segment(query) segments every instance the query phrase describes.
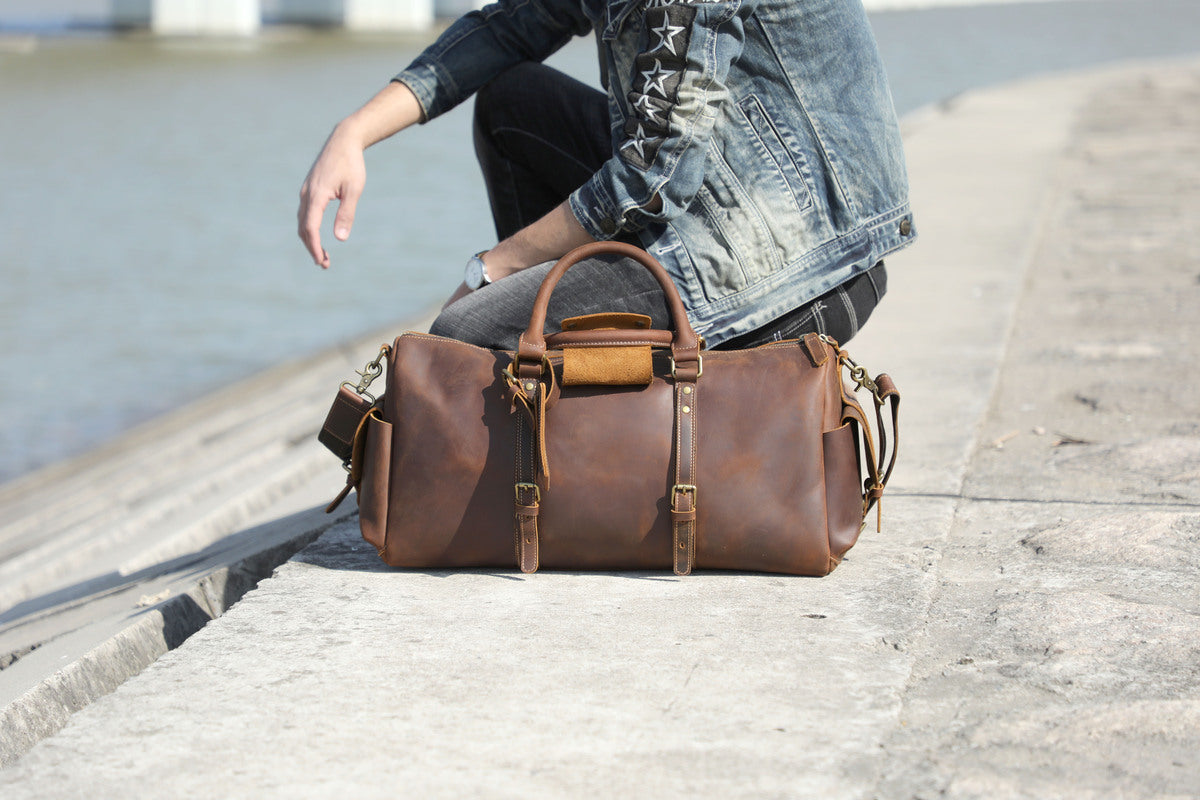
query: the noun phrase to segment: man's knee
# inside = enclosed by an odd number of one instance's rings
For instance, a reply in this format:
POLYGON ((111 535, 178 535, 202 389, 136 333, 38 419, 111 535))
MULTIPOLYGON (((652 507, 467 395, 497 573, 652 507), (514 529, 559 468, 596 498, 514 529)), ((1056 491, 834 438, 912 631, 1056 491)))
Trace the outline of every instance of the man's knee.
POLYGON ((481 303, 477 292, 468 295, 442 310, 430 327, 431 334, 490 349, 513 348, 517 334, 490 303, 481 303))
POLYGON ((463 315, 460 310, 455 310, 459 303, 455 303, 444 309, 440 313, 430 326, 429 333, 446 338, 459 339, 463 330, 463 315))

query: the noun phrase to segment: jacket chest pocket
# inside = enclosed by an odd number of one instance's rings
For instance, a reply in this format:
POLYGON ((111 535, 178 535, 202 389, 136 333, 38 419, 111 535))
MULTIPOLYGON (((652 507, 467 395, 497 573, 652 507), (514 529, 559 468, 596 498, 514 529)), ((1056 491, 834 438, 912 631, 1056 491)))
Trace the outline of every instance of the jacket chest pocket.
POLYGON ((811 176, 807 160, 799 149, 796 142, 787 142, 789 137, 769 116, 757 96, 751 95, 737 103, 749 130, 751 143, 757 151, 760 170, 764 167, 762 179, 773 180, 783 197, 790 197, 795 210, 802 212, 809 210, 813 205, 813 197, 809 187, 811 176))

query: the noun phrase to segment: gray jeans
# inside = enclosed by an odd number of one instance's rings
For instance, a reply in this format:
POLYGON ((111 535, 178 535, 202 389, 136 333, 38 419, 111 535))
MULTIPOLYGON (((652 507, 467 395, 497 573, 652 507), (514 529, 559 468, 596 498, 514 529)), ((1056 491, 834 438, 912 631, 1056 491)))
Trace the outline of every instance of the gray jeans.
MULTIPOLYGON (((545 334, 557 332, 563 319, 575 316, 605 312, 627 312, 649 315, 655 328, 670 328, 670 320, 663 294, 656 280, 639 264, 621 257, 594 257, 580 262, 567 271, 555 288, 548 309, 545 334)), ((527 329, 536 293, 553 264, 549 262, 519 272, 467 295, 444 310, 431 326, 431 333, 464 341, 491 349, 514 349, 519 335, 527 329)))
MULTIPOLYGON (((605 312, 627 312, 649 315, 655 328, 670 328, 670 319, 662 291, 655 279, 638 263, 616 256, 587 259, 570 268, 558 283, 549 303, 544 334, 558 332, 563 319, 580 315, 605 312)), ((432 333, 493 349, 515 349, 519 335, 527 328, 535 296, 552 263, 546 263, 517 273, 462 298, 442 312, 430 328, 432 333)), ((720 344, 716 349, 743 349, 778 340, 796 338, 810 332, 827 334, 844 344, 856 334, 886 291, 886 272, 882 262, 869 271, 835 288, 830 292, 759 329, 720 344)))

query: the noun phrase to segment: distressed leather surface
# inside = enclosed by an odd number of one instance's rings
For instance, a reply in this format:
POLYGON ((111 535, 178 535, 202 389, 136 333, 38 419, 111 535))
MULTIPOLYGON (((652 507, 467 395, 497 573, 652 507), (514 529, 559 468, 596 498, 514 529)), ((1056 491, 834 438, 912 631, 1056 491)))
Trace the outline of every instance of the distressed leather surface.
MULTIPOLYGON (((834 356, 817 366, 802 342, 782 342, 753 350, 704 352, 704 374, 696 381, 704 400, 697 412, 695 567, 821 575, 831 570, 857 537, 863 514, 857 447, 851 425, 843 426, 842 389, 834 356)), ((382 556, 393 567, 516 567, 513 539, 515 420, 502 372, 513 356, 423 334, 408 334, 395 341, 382 414, 391 431, 390 447, 368 446, 360 504, 364 519, 386 518, 382 556)), ((673 557, 670 497, 674 478, 674 389, 667 350, 654 353, 654 376, 648 385, 623 387, 561 386, 559 399, 546 411, 546 450, 553 478, 540 488, 538 559, 542 569, 672 569, 673 557)), ((368 539, 379 547, 379 526, 373 523, 368 539)))

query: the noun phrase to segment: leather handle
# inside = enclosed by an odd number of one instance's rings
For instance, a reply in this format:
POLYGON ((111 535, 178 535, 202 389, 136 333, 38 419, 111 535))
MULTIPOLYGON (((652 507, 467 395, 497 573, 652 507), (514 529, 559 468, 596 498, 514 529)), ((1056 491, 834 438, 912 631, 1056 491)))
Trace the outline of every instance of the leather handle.
POLYGON ((674 332, 672 350, 677 363, 698 362, 700 346, 698 337, 688 319, 684 305, 672 280, 663 267, 644 250, 624 243, 608 241, 587 244, 573 250, 561 258, 545 277, 535 299, 528 328, 519 338, 517 351, 518 365, 522 374, 540 373, 542 360, 547 348, 544 330, 550 298, 556 285, 566 271, 583 259, 604 254, 624 256, 637 262, 653 275, 662 288, 673 325, 674 332))

